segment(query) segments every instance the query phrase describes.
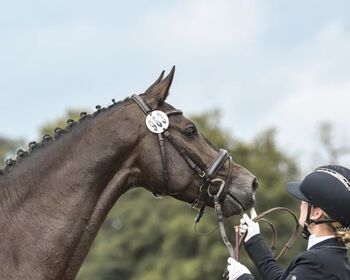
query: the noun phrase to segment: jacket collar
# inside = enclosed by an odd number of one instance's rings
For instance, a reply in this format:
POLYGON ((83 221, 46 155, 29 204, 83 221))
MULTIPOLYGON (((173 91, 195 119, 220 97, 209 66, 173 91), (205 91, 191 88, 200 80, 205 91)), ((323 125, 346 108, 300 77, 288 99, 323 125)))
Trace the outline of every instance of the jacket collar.
POLYGON ((326 236, 317 237, 313 234, 309 236, 307 249, 309 250, 312 247, 319 243, 332 238, 336 238, 335 237, 334 235, 330 235, 326 236))
POLYGON ((336 247, 341 248, 345 248, 343 249, 347 250, 347 247, 340 241, 334 237, 330 237, 330 238, 315 243, 309 247, 308 246, 308 250, 311 250, 316 249, 323 246, 336 247))

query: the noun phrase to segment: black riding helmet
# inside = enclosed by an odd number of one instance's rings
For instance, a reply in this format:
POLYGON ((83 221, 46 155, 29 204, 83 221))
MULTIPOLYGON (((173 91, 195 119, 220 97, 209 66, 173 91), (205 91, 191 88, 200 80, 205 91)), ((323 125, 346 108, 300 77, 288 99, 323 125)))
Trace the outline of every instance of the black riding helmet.
POLYGON ((350 170, 344 167, 336 165, 329 165, 325 166, 322 166, 307 175, 302 182, 289 182, 287 185, 287 190, 290 194, 299 199, 310 203, 322 209, 328 214, 330 218, 341 223, 342 225, 347 227, 350 226, 350 170))

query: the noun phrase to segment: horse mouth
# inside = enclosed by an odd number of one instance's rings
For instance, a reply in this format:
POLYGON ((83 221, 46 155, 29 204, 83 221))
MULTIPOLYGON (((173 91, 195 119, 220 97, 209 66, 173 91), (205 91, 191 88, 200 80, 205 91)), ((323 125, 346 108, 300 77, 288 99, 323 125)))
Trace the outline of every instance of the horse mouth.
POLYGON ((238 206, 241 208, 242 212, 245 211, 245 207, 244 206, 240 201, 239 199, 238 199, 230 193, 227 193, 228 199, 229 199, 233 200, 236 204, 238 206))
POLYGON ((246 194, 243 196, 244 195, 239 195, 233 194, 229 191, 228 191, 222 204, 222 208, 224 217, 228 218, 234 215, 239 215, 248 210, 254 205, 255 201, 255 194, 253 193, 250 195, 246 194))

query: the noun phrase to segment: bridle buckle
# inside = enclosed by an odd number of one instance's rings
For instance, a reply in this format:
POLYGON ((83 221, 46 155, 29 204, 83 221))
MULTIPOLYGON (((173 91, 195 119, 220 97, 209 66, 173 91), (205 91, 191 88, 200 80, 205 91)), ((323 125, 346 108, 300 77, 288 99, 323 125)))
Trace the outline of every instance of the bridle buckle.
POLYGON ((224 189, 225 185, 225 181, 220 178, 216 178, 212 180, 210 180, 209 188, 208 186, 207 192, 210 197, 214 197, 215 196, 220 197, 221 194, 224 189), (221 184, 220 185, 219 189, 215 194, 210 191, 212 190, 210 190, 213 185, 217 183, 221 184))

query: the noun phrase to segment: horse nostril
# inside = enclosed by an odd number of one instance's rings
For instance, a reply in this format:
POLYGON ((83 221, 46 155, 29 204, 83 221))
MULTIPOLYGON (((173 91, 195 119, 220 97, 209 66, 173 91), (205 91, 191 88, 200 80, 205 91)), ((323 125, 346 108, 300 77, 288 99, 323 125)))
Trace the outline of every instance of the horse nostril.
POLYGON ((252 183, 252 190, 255 192, 257 189, 259 185, 259 183, 257 179, 258 178, 254 178, 253 182, 252 183))

